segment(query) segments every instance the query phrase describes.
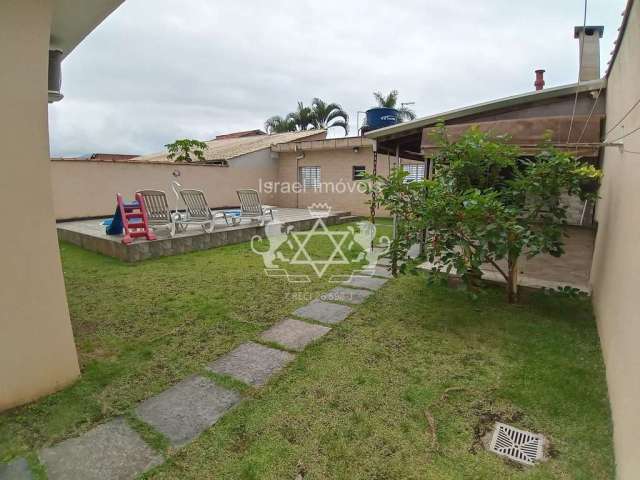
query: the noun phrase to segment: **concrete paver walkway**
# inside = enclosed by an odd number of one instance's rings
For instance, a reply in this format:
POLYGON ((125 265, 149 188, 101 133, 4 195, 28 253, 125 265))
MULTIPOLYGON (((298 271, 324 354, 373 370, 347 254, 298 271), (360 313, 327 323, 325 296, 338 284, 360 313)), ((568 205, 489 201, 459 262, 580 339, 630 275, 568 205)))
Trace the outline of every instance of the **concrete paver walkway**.
POLYGON ((0 465, 0 480, 32 480, 33 477, 30 471, 29 466, 25 458, 20 457, 14 460, 7 464, 0 465))
POLYGON ((293 354, 264 346, 253 342, 249 342, 239 346, 234 350, 211 363, 206 369, 216 373, 228 375, 252 386, 261 386, 265 384, 271 376, 281 370, 295 358, 293 354))
POLYGON ((142 439, 126 422, 123 418, 118 418, 107 423, 100 425, 78 437, 66 440, 52 447, 41 450, 39 454, 40 460, 46 468, 49 480, 103 480, 107 479, 120 480, 130 479, 163 462, 163 457, 150 448, 142 439))
POLYGON ((319 297, 321 301, 338 302, 354 304, 362 304, 369 296, 374 293, 370 290, 355 289, 351 288, 337 287, 319 297))
POLYGON ((353 276, 347 281, 342 283, 343 285, 352 287, 357 288, 362 288, 372 290, 377 290, 383 286, 389 279, 378 278, 365 276, 353 276))
MULTIPOLYGON (((151 449, 123 418, 116 418, 81 435, 40 451, 39 458, 46 470, 50 480, 119 480, 132 479, 163 462, 163 456, 151 449)), ((238 392, 219 387, 213 380, 195 374, 180 382, 167 390, 140 403, 135 410, 136 416, 166 437, 175 448, 190 442, 213 424, 242 399, 238 392)), ((296 357, 291 353, 248 341, 205 367, 213 372, 230 376, 255 387, 260 387, 296 357)), ((327 324, 336 324, 346 319, 353 311, 351 307, 334 302, 360 304, 386 283, 391 276, 386 267, 378 265, 372 276, 355 276, 348 281, 337 287, 294 312, 295 316, 327 324)), ((300 351, 329 332, 331 328, 294 319, 284 319, 263 333, 260 340, 277 344, 289 350, 300 351)), ((21 458, 0 467, 0 480, 28 480, 32 478, 26 459, 21 458)))
POLYGON ((287 349, 297 351, 301 351, 309 344, 328 333, 332 329, 321 325, 316 325, 293 319, 286 319, 272 327, 263 333, 260 338, 261 340, 275 343, 287 349))
POLYGON ((321 300, 315 300, 307 305, 298 309, 294 313, 296 316, 317 321, 322 323, 331 324, 335 324, 344 320, 352 311, 350 307, 342 305, 320 301, 321 300))
POLYGON ((174 447, 182 446, 191 441, 212 425, 241 399, 238 393, 218 386, 213 381, 201 376, 193 376, 184 380, 165 391, 141 403, 135 410, 137 416, 168 438, 174 447))

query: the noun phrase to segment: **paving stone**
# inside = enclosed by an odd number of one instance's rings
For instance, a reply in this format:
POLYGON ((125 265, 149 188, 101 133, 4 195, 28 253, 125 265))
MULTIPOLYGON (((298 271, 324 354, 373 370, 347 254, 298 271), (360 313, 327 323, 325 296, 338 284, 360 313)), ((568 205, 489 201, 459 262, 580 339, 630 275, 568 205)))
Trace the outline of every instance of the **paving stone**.
POLYGON ((349 280, 342 283, 344 285, 356 288, 362 288, 372 290, 376 290, 382 287, 389 279, 378 278, 366 276, 352 276, 349 280))
POLYGON ((25 458, 20 457, 12 461, 7 464, 0 464, 0 480, 30 480, 33 478, 28 464, 25 458))
MULTIPOLYGON (((380 266, 384 266, 389 267, 391 264, 391 259, 386 257, 384 257, 379 259, 378 258, 377 265, 380 266)), ((400 266, 406 262, 403 260, 398 260, 398 266, 400 266)))
POLYGON ((319 300, 314 300, 307 305, 298 309, 294 313, 296 316, 309 319, 328 324, 335 324, 344 320, 352 311, 351 307, 326 302, 319 300))
POLYGON ((152 450, 140 437, 121 417, 99 426, 78 437, 66 440, 52 447, 43 449, 39 452, 39 456, 47 471, 49 480, 68 480, 72 479, 93 480, 101 480, 108 479, 119 480, 132 479, 149 469, 162 463, 163 459, 161 455, 152 450))
POLYGON ((291 350, 301 351, 310 343, 328 333, 331 329, 328 327, 310 324, 302 321, 291 319, 286 319, 273 326, 262 334, 260 338, 265 341, 271 341, 291 350))
POLYGON ((340 287, 336 287, 320 297, 320 301, 339 302, 354 304, 361 304, 369 296, 373 294, 373 292, 369 290, 364 290, 340 287))
POLYGON ((250 385, 259 386, 266 384, 270 377, 282 369, 296 357, 293 354, 264 346, 253 342, 249 342, 239 346, 234 350, 223 356, 210 364, 207 368, 214 372, 231 376, 250 385))
POLYGON ((390 267, 384 266, 376 266, 373 272, 373 276, 386 278, 388 279, 393 278, 393 276, 390 270, 390 267))
POLYGON ((136 415, 168 438, 172 445, 176 447, 182 446, 188 443, 218 421, 227 411, 241 400, 240 395, 236 392, 218 386, 213 381, 201 376, 192 376, 161 393, 142 402, 136 409, 136 415))

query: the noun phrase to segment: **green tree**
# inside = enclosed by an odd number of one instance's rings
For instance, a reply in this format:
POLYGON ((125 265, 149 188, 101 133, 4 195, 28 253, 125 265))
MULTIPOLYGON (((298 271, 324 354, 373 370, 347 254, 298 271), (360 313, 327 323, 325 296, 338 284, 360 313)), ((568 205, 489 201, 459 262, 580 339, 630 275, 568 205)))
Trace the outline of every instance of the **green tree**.
POLYGON ((346 136, 348 133, 348 115, 338 103, 327 103, 317 97, 312 100, 312 106, 311 108, 313 117, 312 121, 315 128, 319 128, 326 129, 334 127, 339 127, 344 129, 346 136))
POLYGON ((265 123, 265 130, 270 134, 277 133, 281 133, 292 132, 296 131, 296 126, 295 122, 291 119, 287 117, 284 118, 280 116, 276 115, 269 118, 265 123))
POLYGON ((433 265, 434 276, 455 271, 461 276, 468 288, 475 290, 481 265, 489 263, 505 278, 509 303, 518 300, 518 261, 524 255, 530 258, 543 253, 560 257, 563 253, 563 228, 567 222, 567 205, 560 200, 564 194, 576 195, 583 200, 596 200, 595 187, 601 176, 601 171, 557 149, 547 140, 533 159, 525 159, 518 148, 508 143, 509 137, 491 135, 472 128, 456 142, 448 142, 445 128, 441 124, 435 136, 439 149, 433 159, 436 168, 433 180, 405 183, 406 172, 397 169, 387 178, 371 177, 376 207, 385 207, 398 216, 399 233, 392 242, 392 262, 395 274, 397 261, 405 256, 411 243, 422 240, 424 255, 433 265))
POLYGON ((193 156, 197 161, 205 161, 204 153, 208 147, 206 143, 197 140, 189 139, 179 139, 172 143, 164 145, 169 151, 167 158, 176 162, 186 162, 190 163, 194 161, 193 156))
POLYGON ((411 109, 403 105, 398 108, 398 101, 399 93, 397 90, 393 90, 386 95, 381 92, 374 92, 373 94, 376 101, 378 107, 392 108, 398 110, 399 114, 399 120, 402 121, 412 120, 416 118, 415 112, 411 109))

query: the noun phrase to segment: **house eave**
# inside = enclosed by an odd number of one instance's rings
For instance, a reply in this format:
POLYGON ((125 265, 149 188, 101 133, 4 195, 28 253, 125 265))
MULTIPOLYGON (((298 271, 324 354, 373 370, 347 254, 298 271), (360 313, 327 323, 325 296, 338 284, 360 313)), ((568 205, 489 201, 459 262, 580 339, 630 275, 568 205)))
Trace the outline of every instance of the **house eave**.
POLYGON ((606 88, 606 78, 549 88, 503 98, 447 111, 395 125, 367 132, 364 137, 372 139, 392 139, 399 136, 404 136, 412 132, 421 132, 423 128, 433 125, 441 121, 446 121, 477 114, 499 109, 522 105, 568 95, 577 92, 587 92, 606 88))

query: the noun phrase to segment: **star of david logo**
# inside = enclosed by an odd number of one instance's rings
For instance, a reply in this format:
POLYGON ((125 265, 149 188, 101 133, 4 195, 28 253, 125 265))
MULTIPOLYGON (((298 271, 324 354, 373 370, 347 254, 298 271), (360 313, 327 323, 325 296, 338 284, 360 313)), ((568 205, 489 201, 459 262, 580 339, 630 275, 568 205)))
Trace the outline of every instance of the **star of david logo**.
POLYGON ((330 265, 350 264, 341 248, 348 236, 348 232, 344 231, 330 231, 320 217, 318 218, 310 231, 302 232, 292 232, 292 236, 298 247, 294 257, 290 260, 289 264, 310 265, 318 277, 322 277, 330 265), (333 245, 334 249, 327 260, 313 260, 306 249, 307 244, 312 237, 327 237, 333 245))

